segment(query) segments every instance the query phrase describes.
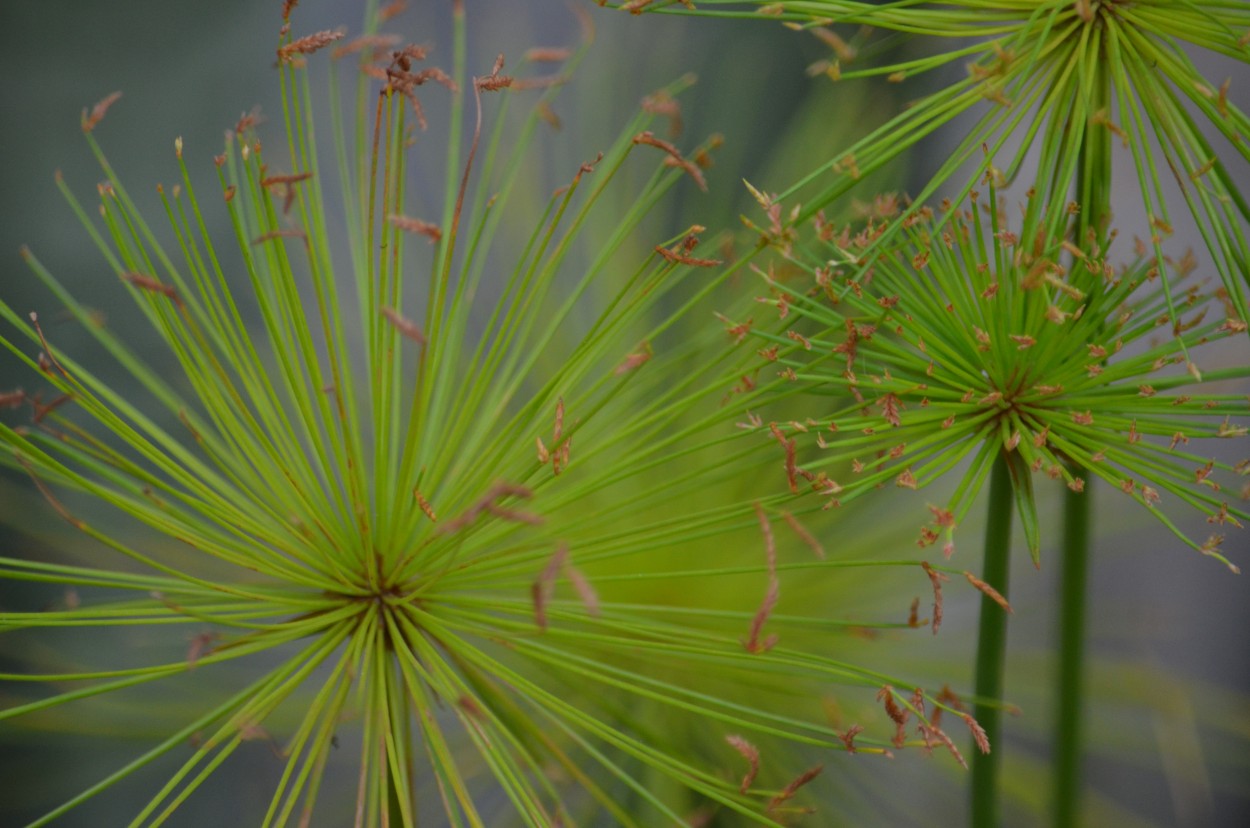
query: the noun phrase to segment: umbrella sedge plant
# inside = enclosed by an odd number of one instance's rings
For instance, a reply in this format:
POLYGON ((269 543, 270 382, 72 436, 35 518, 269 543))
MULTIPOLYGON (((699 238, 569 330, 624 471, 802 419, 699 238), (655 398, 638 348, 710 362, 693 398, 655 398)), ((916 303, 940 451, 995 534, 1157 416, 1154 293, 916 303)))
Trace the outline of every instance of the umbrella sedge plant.
POLYGON ((979 734, 973 718, 903 679, 835 659, 827 643, 838 622, 786 602, 783 584, 817 566, 831 573, 877 565, 823 547, 756 472, 772 451, 738 442, 724 391, 750 405, 746 358, 715 324, 693 324, 735 267, 721 268, 700 228, 678 232, 627 271, 618 262, 648 213, 673 186, 702 184, 705 146, 686 153, 648 129, 656 113, 644 108, 612 147, 572 167, 540 216, 511 213, 516 180, 578 53, 538 49, 510 75, 503 59, 469 72, 465 8, 453 3, 452 69, 432 66, 426 51, 378 30, 384 11, 370 5, 360 37, 332 30, 296 37, 287 1, 277 54, 286 141, 277 151, 263 144, 257 119, 245 115, 214 160, 220 188, 207 197, 193 186, 191 141, 173 145, 180 184, 161 190, 171 244, 143 218, 95 139, 115 95, 83 114, 83 132, 104 173, 97 218, 57 181, 114 276, 167 348, 173 368, 157 369, 64 288, 33 252, 23 251, 30 270, 95 342, 95 354, 76 355, 59 346, 50 313, 1 306, 3 346, 28 368, 32 390, 5 389, 0 459, 28 475, 54 515, 91 540, 97 551, 83 565, 8 556, 0 560, 3 579, 64 588, 73 599, 41 612, 0 611, 8 652, 71 628, 114 642, 69 665, 41 671, 37 659, 0 675, 7 693, 0 726, 55 720, 72 731, 76 709, 147 687, 194 687, 206 702, 138 755, 29 820, 46 825, 154 765, 171 769, 127 824, 156 826, 179 818, 250 741, 268 743, 280 768, 262 811, 237 818, 261 825, 339 824, 412 826, 433 818, 455 825, 684 824, 695 818, 777 825, 798 813, 823 764, 791 769, 785 746, 831 755, 956 746, 937 723, 943 709, 979 734), (411 213, 410 174, 427 162, 412 135, 428 126, 424 98, 450 96, 441 211, 434 217, 411 213), (626 169, 653 169, 606 244, 579 263, 578 233, 626 169), (820 702, 833 686, 881 700, 891 721, 883 733, 829 722, 820 702), (331 58, 332 161, 318 149, 308 63, 331 58), (135 666, 126 638, 139 630, 191 642, 184 657, 135 666), (75 503, 103 506, 165 541, 139 544, 80 515, 75 503), (91 363, 103 354, 154 400, 150 409, 117 392, 91 363), (499 280, 503 228, 522 219, 533 232, 499 280), (329 221, 334 175, 336 171, 347 221, 346 247, 329 221), (233 251, 206 231, 209 210, 228 214, 233 251), (345 115, 338 91, 344 74, 358 93, 345 115), (353 742, 351 771, 328 774, 353 742))
MULTIPOLYGON (((1128 158, 1132 187, 1146 220, 1141 232, 1151 250, 1172 324, 1180 325, 1182 291, 1173 290, 1163 248, 1178 219, 1167 201, 1181 198, 1203 240, 1209 263, 1220 275, 1233 320, 1247 320, 1247 224, 1250 212, 1239 184, 1250 156, 1245 140, 1250 123, 1230 96, 1232 76, 1222 82, 1206 78, 1197 60, 1225 61, 1233 71, 1250 61, 1250 11, 1244 5, 1215 2, 1170 3, 1163 0, 1049 0, 1018 2, 867 3, 837 0, 738 0, 701 4, 644 1, 618 4, 628 10, 779 20, 819 36, 830 47, 830 57, 810 67, 835 81, 872 77, 904 85, 963 66, 959 79, 925 92, 913 104, 780 194, 783 201, 804 197, 803 219, 852 190, 862 176, 954 126, 954 147, 910 204, 919 210, 948 187, 961 204, 988 173, 1029 189, 1027 225, 1046 225, 1049 238, 1069 236, 1097 259, 1106 248, 1112 215, 1126 206, 1112 203, 1112 161, 1117 145, 1128 158), (1069 233, 1064 204, 1079 205, 1078 232, 1069 233), (919 48, 900 57, 892 48, 906 44, 919 48), (996 170, 990 159, 1008 159, 996 170)), ((1075 494, 1067 499, 1061 580, 1061 611, 1054 824, 1067 826, 1075 817, 1080 784, 1080 722, 1086 577, 1089 555, 1088 498, 1075 494)), ((975 824, 994 824, 989 790, 996 757, 984 757, 973 777, 975 824)), ((880 246, 891 243, 887 232, 875 239, 880 246)))
MULTIPOLYGON (((1174 303, 1147 242, 1136 238, 1131 261, 1117 266, 1089 232, 1083 246, 1074 237, 1086 226, 1069 207, 1069 229, 1052 237, 1048 223, 1030 224, 1031 209, 1021 204, 1022 225, 1014 228, 992 178, 961 207, 949 202, 904 213, 895 197, 881 197, 865 225, 839 228, 819 218, 798 229, 772 222, 757 227, 778 258, 763 273, 769 294, 758 298, 791 322, 786 332, 751 332, 761 357, 776 366, 779 382, 829 398, 822 411, 788 411, 804 427, 758 423, 757 432, 785 447, 789 491, 823 498, 827 508, 846 506, 876 489, 918 490, 952 476, 957 480, 948 503, 926 505, 928 520, 916 539, 921 548, 939 546, 947 559, 956 552, 955 531, 988 483, 985 570, 967 578, 984 592, 978 662, 976 718, 993 738, 998 736, 1011 512, 1019 515, 1032 560, 1039 567, 1042 533, 1033 488, 1038 475, 1058 480, 1086 504, 1088 483, 1099 478, 1145 508, 1184 544, 1240 572, 1220 550, 1226 531, 1242 528, 1249 461, 1233 462, 1213 442, 1246 437, 1247 397, 1236 390, 1250 375, 1250 366, 1220 364, 1215 342, 1241 343, 1246 327, 1224 289, 1198 280, 1192 255, 1166 259, 1173 290, 1185 286, 1174 303), (1172 517, 1195 509, 1213 528, 1205 537, 1191 538, 1172 517), (1193 360, 1214 350, 1213 363, 1202 371, 1193 360)), ((782 212, 775 200, 758 194, 771 218, 782 212)))

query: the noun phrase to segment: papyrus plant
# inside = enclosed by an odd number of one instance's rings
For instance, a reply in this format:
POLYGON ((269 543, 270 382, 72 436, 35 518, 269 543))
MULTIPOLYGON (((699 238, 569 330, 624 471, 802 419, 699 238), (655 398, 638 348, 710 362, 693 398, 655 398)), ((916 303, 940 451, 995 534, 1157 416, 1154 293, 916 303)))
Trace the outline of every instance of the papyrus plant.
POLYGON ((139 353, 64 288, 31 250, 24 259, 61 305, 31 310, 0 302, 1 344, 29 370, 22 387, 5 387, 0 460, 27 475, 46 501, 43 518, 60 518, 91 541, 90 562, 71 564, 8 554, 0 562, 5 580, 63 587, 66 598, 43 612, 0 612, 7 654, 21 665, 5 673, 0 727, 74 728, 95 701, 149 687, 194 687, 204 705, 155 704, 151 718, 178 723, 84 790, 65 790, 29 823, 42 826, 162 761, 173 766, 134 814, 94 816, 102 824, 156 825, 178 821, 249 742, 268 744, 281 771, 261 810, 238 814, 239 825, 685 824, 697 818, 779 825, 797 810, 832 751, 881 754, 913 744, 957 749, 934 717, 941 709, 979 734, 972 717, 909 683, 838 660, 826 636, 840 627, 823 604, 787 605, 787 585, 813 568, 853 573, 866 564, 827 552, 758 471, 774 462, 769 446, 743 446, 722 400, 754 357, 727 346, 721 327, 689 321, 734 269, 716 270, 719 246, 682 227, 629 268, 619 260, 648 212, 672 186, 701 184, 703 147, 685 153, 648 129, 657 107, 641 112, 604 153, 568 163, 568 181, 535 217, 509 209, 554 95, 576 54, 539 49, 511 75, 504 59, 470 70, 464 7, 455 2, 451 68, 435 68, 424 48, 378 32, 376 8, 357 39, 332 30, 296 37, 286 2, 277 54, 285 142, 245 115, 211 163, 191 139, 173 143, 178 184, 162 189, 168 229, 148 224, 96 143, 113 96, 83 114, 83 132, 104 173, 96 216, 60 181, 61 189, 102 253, 103 269, 152 326, 166 353, 139 353), (331 91, 332 154, 319 147, 307 63, 329 59, 358 94, 346 115, 331 91), (821 701, 842 685, 885 707, 889 719, 874 731, 829 719, 821 701), (450 96, 446 155, 432 160, 413 138, 432 95, 450 96), (593 218, 622 169, 654 169, 624 215, 593 218), (410 172, 442 163, 441 208, 417 215, 410 172), (51 658, 35 645, 65 628, 100 637, 86 655, 51 658), (149 663, 127 644, 137 632, 168 636, 183 653, 149 663), (48 321, 64 309, 96 343, 71 354, 48 321), (579 251, 579 231, 594 219, 615 228, 601 248, 579 251), (95 364, 102 360, 140 387, 144 403, 117 391, 95 364), (220 186, 207 195, 194 186, 193 164, 215 165, 220 186), (800 745, 821 759, 795 768, 780 745, 800 745), (211 239, 205 215, 227 214, 233 234, 211 239), (518 253, 497 240, 520 224, 528 238, 518 253), (333 190, 341 191, 346 240, 334 228, 333 190), (79 509, 114 513, 106 528, 79 509))
MULTIPOLYGON (((734 0, 701 4, 644 1, 616 4, 633 12, 656 9, 677 13, 777 20, 818 34, 830 47, 831 56, 813 68, 839 82, 859 75, 922 88, 926 77, 956 77, 920 89, 913 104, 857 142, 821 153, 819 168, 781 192, 780 201, 804 200, 794 219, 803 219, 850 192, 865 173, 934 137, 946 136, 951 145, 906 210, 921 209, 944 191, 959 205, 988 177, 1027 192, 1025 227, 1041 227, 1046 241, 1067 238, 1075 249, 1069 271, 1106 253, 1114 215, 1129 205, 1113 200, 1112 159, 1120 150, 1132 172, 1114 185, 1132 192, 1145 217, 1141 228, 1125 228, 1146 240, 1148 268, 1160 281, 1168 318, 1178 335, 1184 313, 1182 289, 1172 283, 1164 246, 1177 218, 1168 201, 1184 201, 1205 243, 1205 260, 1221 277, 1232 324, 1245 330, 1249 207, 1238 185, 1250 156, 1245 139, 1250 121, 1229 97, 1233 80, 1209 80, 1195 63, 1196 56, 1228 60, 1233 72, 1250 62, 1250 9, 1239 3, 1150 0, 1024 0, 1020 2, 844 2, 840 0, 734 0), (900 58, 891 46, 916 49, 900 58)), ((1066 500, 1061 599, 1059 709, 1056 728, 1055 825, 1068 825, 1076 818, 1080 775, 1081 666, 1089 529, 1088 498, 1075 493, 1066 500)), ((990 486, 990 514, 1004 520, 990 526, 986 552, 1005 546, 1010 537, 1010 513, 997 505, 1014 495, 1031 502, 1023 475, 1009 475, 1009 454, 1002 454, 990 486)), ((1002 657, 990 653, 1005 642, 993 605, 986 601, 977 687, 980 696, 999 695, 1002 657)), ((985 757, 973 769, 973 824, 996 825, 995 785, 997 757, 985 757)), ((1002 592, 1006 590, 1006 564, 987 562, 983 577, 1002 592)), ((888 231, 875 237, 878 247, 893 243, 888 231)), ((919 279, 910 292, 923 294, 928 287, 919 279)), ((995 721, 983 723, 996 736, 995 721)))

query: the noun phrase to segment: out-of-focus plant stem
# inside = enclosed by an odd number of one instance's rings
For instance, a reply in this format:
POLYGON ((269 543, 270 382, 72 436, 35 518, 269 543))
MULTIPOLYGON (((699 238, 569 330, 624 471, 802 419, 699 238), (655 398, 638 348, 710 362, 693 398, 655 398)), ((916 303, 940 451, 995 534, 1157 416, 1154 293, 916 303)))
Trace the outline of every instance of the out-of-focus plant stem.
MULTIPOLYGON (((1053 825, 1066 827, 1079 824, 1083 730, 1084 639, 1089 558, 1091 478, 1083 491, 1069 491, 1064 498, 1064 524, 1060 588, 1058 641, 1059 653, 1056 694, 1057 704, 1053 729, 1054 768, 1053 825)), ((1104 252, 1109 237, 1107 224, 1110 212, 1110 135, 1107 130, 1087 130, 1082 141, 1076 192, 1081 204, 1078 245, 1094 241, 1104 252)), ((1097 104, 1105 104, 1108 92, 1105 81, 1094 88, 1097 104)))
MULTIPOLYGON (((975 828, 994 828, 999 822, 998 785, 1001 752, 1001 702, 1004 674, 1007 627, 1007 615, 990 597, 983 595, 981 601, 975 679, 976 704, 974 717, 984 730, 992 747, 991 753, 973 752, 971 763, 972 774, 970 824, 975 828)), ((1007 597, 1013 503, 1012 484, 1006 456, 1001 454, 994 462, 989 488, 982 580, 1007 597)))

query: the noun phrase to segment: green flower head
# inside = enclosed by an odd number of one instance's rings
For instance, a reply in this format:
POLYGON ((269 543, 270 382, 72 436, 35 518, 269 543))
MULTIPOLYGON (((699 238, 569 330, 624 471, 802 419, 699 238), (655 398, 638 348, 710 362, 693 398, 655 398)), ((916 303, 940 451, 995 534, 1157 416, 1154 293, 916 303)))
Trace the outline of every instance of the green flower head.
POLYGON ((792 439, 811 444, 786 465, 792 490, 809 487, 837 506, 882 485, 918 490, 955 471, 959 481, 947 506, 929 506, 933 519, 920 538, 922 547, 945 537, 945 554, 953 552, 952 534, 986 480, 994 458, 1006 452, 1024 528, 1036 563, 1041 535, 1032 491, 1035 472, 1059 479, 1079 493, 1089 477, 1102 478, 1151 511, 1187 544, 1221 560, 1219 532, 1200 542, 1190 538, 1167 518, 1169 501, 1199 510, 1214 524, 1238 526, 1247 513, 1218 481, 1220 474, 1248 471, 1199 452, 1209 438, 1244 438, 1247 396, 1217 392, 1216 381, 1250 377, 1246 366, 1198 368, 1195 355, 1211 342, 1244 335, 1245 327, 1225 292, 1196 282, 1192 256, 1165 260, 1175 285, 1185 285, 1178 305, 1184 316, 1174 322, 1148 242, 1137 239, 1135 259, 1121 267, 1089 237, 1077 243, 1075 208, 1068 210, 1068 231, 1051 236, 1051 222, 1032 222, 1026 205, 1023 227, 1013 229, 990 181, 987 198, 974 191, 965 207, 920 208, 903 217, 898 199, 883 197, 862 229, 836 228, 818 216, 805 237, 781 239, 782 264, 766 275, 771 294, 761 299, 790 321, 784 336, 763 334, 760 354, 775 364, 783 381, 830 398, 830 408, 771 426, 771 435, 788 447, 792 439), (897 230, 900 239, 881 248, 878 239, 897 230))
POLYGON ((179 185, 162 189, 170 243, 147 224, 94 139, 114 95, 83 116, 83 130, 104 171, 97 220, 58 182, 116 278, 167 351, 139 354, 26 252, 27 264, 95 344, 81 354, 60 345, 52 315, 1 305, 2 343, 42 390, 5 389, 0 462, 29 474, 53 511, 93 541, 86 564, 2 557, 0 578, 67 588, 66 599, 43 611, 0 611, 1 641, 20 666, 4 672, 3 727, 86 728, 93 704, 133 701, 162 729, 153 744, 31 822, 44 825, 159 761, 170 770, 129 824, 166 824, 238 754, 263 745, 275 780, 248 824, 307 825, 315 814, 339 825, 584 825, 603 815, 622 825, 684 824, 703 813, 774 826, 794 812, 831 751, 885 754, 895 747, 953 745, 934 713, 956 707, 905 682, 831 658, 826 637, 851 625, 786 602, 789 585, 812 569, 865 565, 831 559, 797 516, 780 511, 755 471, 759 451, 726 452, 736 430, 720 403, 724 388, 747 372, 751 355, 725 348, 718 326, 688 323, 739 265, 712 277, 721 245, 684 229, 622 268, 645 215, 673 186, 702 183, 706 147, 685 151, 647 129, 653 117, 673 112, 681 83, 652 100, 605 153, 568 164, 568 180, 536 214, 515 209, 553 98, 579 53, 545 48, 508 74, 503 56, 474 76, 467 70, 465 9, 455 3, 451 69, 433 67, 426 49, 377 32, 377 12, 357 39, 330 30, 296 38, 287 2, 278 54, 286 141, 263 145, 255 116, 242 118, 213 162, 219 185, 208 198, 195 188, 193 143, 175 142, 179 185), (431 198, 413 184, 428 163, 420 130, 435 123, 433 95, 450 99, 443 187, 431 198), (828 719, 821 701, 833 687, 848 686, 890 714, 883 734, 828 719), (319 154, 308 68, 331 52, 333 155, 319 154), (653 170, 621 213, 604 215, 605 195, 637 168, 653 170), (87 654, 53 654, 59 632, 91 636, 87 654), (345 73, 357 90, 353 115, 344 116, 337 91, 345 73), (232 244, 211 240, 206 216, 226 215, 232 244), (336 177, 346 218, 346 245, 332 220, 336 177), (795 768, 782 743, 823 758, 795 768), (138 399, 105 378, 119 367, 138 399), (584 250, 584 229, 593 225, 603 242, 584 250), (503 242, 520 235, 519 256, 503 242))

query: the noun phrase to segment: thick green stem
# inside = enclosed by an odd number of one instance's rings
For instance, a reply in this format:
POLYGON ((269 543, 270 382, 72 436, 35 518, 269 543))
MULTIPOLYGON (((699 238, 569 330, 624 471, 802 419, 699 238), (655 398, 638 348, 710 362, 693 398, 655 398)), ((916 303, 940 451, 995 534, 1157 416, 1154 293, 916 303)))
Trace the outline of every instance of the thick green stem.
MULTIPOLYGON (((1088 480, 1085 492, 1067 492, 1064 501, 1064 529, 1061 562, 1059 617, 1059 661, 1056 717, 1053 723, 1054 772, 1053 825, 1060 828, 1078 825, 1080 812, 1084 661, 1084 640, 1089 554, 1091 492, 1088 480)), ((1092 233, 1104 256, 1110 214, 1111 144, 1108 130, 1087 127, 1082 140, 1077 186, 1081 207, 1078 243, 1083 244, 1092 233)), ((1108 104, 1107 78, 1101 76, 1093 86, 1095 112, 1108 104)))
MULTIPOLYGON (((981 600, 975 680, 975 694, 980 701, 975 705, 974 716, 985 731, 993 751, 987 754, 973 751, 971 769, 971 825, 975 828, 997 828, 999 820, 998 783, 1001 753, 1001 710, 1007 635, 1007 616, 1001 607, 986 595, 981 600)), ((982 579, 1006 598, 1008 592, 1009 558, 1013 504, 1012 483, 1006 457, 1001 455, 994 463, 990 481, 982 579)))
POLYGON ((1059 666, 1055 731, 1055 784, 1053 825, 1066 827, 1077 825, 1080 805, 1084 660, 1084 634, 1086 610, 1086 593, 1089 559, 1090 491, 1068 492, 1064 502, 1064 542, 1061 581, 1061 612, 1059 624, 1059 666))

